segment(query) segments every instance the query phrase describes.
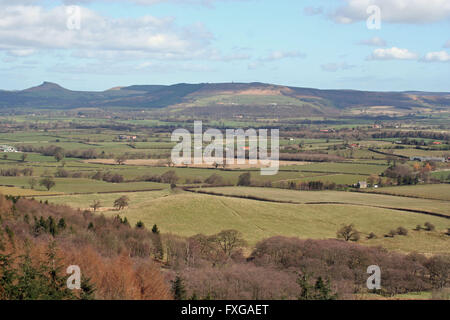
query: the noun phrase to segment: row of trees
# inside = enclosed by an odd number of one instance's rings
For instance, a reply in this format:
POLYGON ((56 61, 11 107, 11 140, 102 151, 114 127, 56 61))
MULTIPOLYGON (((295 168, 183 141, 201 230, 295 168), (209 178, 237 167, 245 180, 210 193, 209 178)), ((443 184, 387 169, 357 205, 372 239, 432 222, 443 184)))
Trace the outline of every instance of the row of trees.
MULTIPOLYGON (((121 196, 114 201, 113 205, 116 210, 120 211, 129 206, 129 201, 130 201, 129 197, 125 196, 121 196)), ((93 210, 95 212, 99 210, 102 206, 102 203, 98 200, 94 200, 92 204, 90 206, 93 210)))
MULTIPOLYGON (((342 239, 346 241, 351 241, 356 242, 361 239, 361 233, 356 228, 354 224, 344 225, 337 231, 337 238, 342 239)), ((400 226, 395 229, 390 230, 384 237, 388 237, 392 238, 398 235, 401 236, 407 236, 409 232, 405 227, 400 226)), ((435 231, 435 226, 429 222, 425 222, 423 226, 417 225, 414 231, 420 231, 424 230, 430 232, 435 231)), ((367 236, 367 239, 374 239, 378 236, 372 232, 367 236)), ((450 235, 450 229, 444 235, 450 235)))
POLYGON ((162 183, 171 184, 176 184, 180 179, 180 178, 173 169, 160 175, 148 175, 140 177, 139 180, 146 181, 162 183))
POLYGON ((397 182, 397 185, 409 185, 416 184, 422 181, 426 183, 429 183, 431 179, 431 173, 434 167, 431 163, 426 162, 422 165, 416 162, 413 166, 406 164, 395 164, 391 166, 382 173, 382 176, 390 178, 397 182))
POLYGON ((381 248, 366 247, 346 241, 330 240, 301 240, 296 238, 274 237, 259 242, 248 258, 244 257, 237 246, 231 255, 224 255, 221 246, 214 246, 215 242, 202 234, 186 239, 166 235, 163 239, 165 249, 170 255, 166 264, 174 273, 172 287, 175 297, 181 299, 320 299, 351 298, 356 293, 366 293, 367 267, 375 264, 382 268, 382 289, 377 292, 387 296, 404 293, 431 290, 440 290, 450 284, 450 256, 435 256, 428 258, 419 254, 406 255, 388 252, 381 248))
MULTIPOLYGON (((60 162, 67 158, 93 159, 104 158, 113 158, 117 164, 122 165, 129 159, 161 159, 161 166, 168 163, 164 159, 170 158, 170 152, 160 152, 150 153, 138 152, 118 154, 108 153, 108 154, 104 151, 99 152, 95 149, 75 149, 67 150, 55 145, 51 145, 46 147, 38 147, 31 145, 20 145, 16 148, 23 152, 30 152, 39 153, 46 156, 54 157, 56 161, 60 162)), ((26 159, 26 154, 24 153, 25 157, 22 161, 26 159)))
MULTIPOLYGON (((277 184, 277 187, 284 189, 299 190, 319 191, 322 190, 334 190, 345 186, 340 185, 340 186, 333 182, 313 181, 302 181, 298 182, 294 181, 282 181, 277 184)), ((248 186, 269 187, 273 187, 273 184, 270 182, 266 182, 260 183, 252 181, 251 174, 248 172, 240 175, 238 178, 237 186, 248 186)), ((224 183, 223 179, 219 179, 213 176, 204 181, 210 184, 215 184, 212 182, 220 182, 224 183)))
POLYGON ((45 187, 49 192, 54 186, 55 188, 56 183, 54 179, 50 177, 45 177, 39 180, 38 180, 35 178, 30 178, 28 181, 28 183, 31 189, 34 189, 38 184, 43 187, 45 187))
POLYGON ((5 169, 1 169, 0 171, 0 175, 3 176, 9 176, 13 177, 22 176, 32 176, 34 171, 33 168, 26 168, 22 169, 16 168, 9 168, 5 169))
POLYGON ((445 140, 450 141, 450 137, 447 133, 435 131, 422 131, 418 130, 414 131, 405 131, 401 130, 389 131, 384 130, 372 134, 372 138, 378 139, 397 138, 401 139, 406 138, 404 139, 413 138, 429 139, 438 140, 445 140))
POLYGON ((96 149, 76 150, 66 150, 61 147, 53 145, 48 146, 44 147, 42 146, 38 147, 31 145, 19 145, 18 150, 25 152, 30 152, 39 153, 45 156, 49 156, 54 157, 56 161, 61 162, 65 157, 74 158, 89 159, 93 159, 98 158, 99 154, 96 149))

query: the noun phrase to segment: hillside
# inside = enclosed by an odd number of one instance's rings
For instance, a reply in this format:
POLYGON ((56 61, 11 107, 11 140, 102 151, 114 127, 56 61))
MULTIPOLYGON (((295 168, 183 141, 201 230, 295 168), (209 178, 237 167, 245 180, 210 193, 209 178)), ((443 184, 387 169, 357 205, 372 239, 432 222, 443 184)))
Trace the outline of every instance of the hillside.
POLYGON ((116 107, 131 109, 162 109, 167 108, 176 113, 202 116, 213 115, 218 116, 222 114, 227 116, 252 115, 276 116, 281 117, 348 114, 357 115, 396 115, 448 111, 450 107, 450 93, 408 92, 377 92, 346 90, 324 90, 283 86, 259 83, 177 84, 168 86, 160 85, 136 85, 125 87, 116 87, 102 92, 88 91, 74 91, 66 89, 54 83, 45 82, 38 86, 20 91, 0 91, 0 109, 36 108, 47 109, 104 108, 116 107))

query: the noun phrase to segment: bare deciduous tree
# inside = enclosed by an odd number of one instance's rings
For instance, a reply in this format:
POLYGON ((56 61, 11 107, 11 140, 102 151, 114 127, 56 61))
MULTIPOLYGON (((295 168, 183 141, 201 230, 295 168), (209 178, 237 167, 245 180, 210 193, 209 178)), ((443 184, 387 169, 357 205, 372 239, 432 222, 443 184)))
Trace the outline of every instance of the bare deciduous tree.
POLYGON ((352 224, 348 225, 345 225, 340 228, 337 232, 337 237, 346 241, 357 241, 360 239, 360 235, 358 231, 356 230, 354 225, 352 224))
POLYGON ((124 164, 127 159, 127 156, 125 155, 120 155, 115 158, 115 162, 119 165, 120 165, 124 164))
POLYGON ((119 211, 123 209, 129 205, 129 198, 126 196, 122 196, 114 201, 114 207, 119 211))
POLYGON ((101 202, 98 200, 94 200, 93 204, 90 206, 94 211, 95 213, 101 206, 101 202))
POLYGON ((214 242, 216 242, 222 250, 227 256, 231 256, 235 251, 236 250, 246 245, 246 241, 243 239, 242 235, 239 231, 235 230, 225 230, 214 236, 214 242))

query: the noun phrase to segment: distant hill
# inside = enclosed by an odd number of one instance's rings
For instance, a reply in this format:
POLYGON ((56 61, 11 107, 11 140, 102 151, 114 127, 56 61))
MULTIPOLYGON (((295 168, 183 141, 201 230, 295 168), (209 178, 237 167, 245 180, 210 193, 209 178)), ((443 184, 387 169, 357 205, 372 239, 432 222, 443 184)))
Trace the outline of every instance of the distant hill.
POLYGON ((20 91, 8 91, 0 90, 0 109, 33 108, 52 109, 99 108, 116 107, 130 109, 163 109, 168 108, 171 112, 194 115, 232 115, 236 116, 243 115, 288 116, 304 116, 350 114, 356 115, 361 114, 373 115, 382 114, 396 115, 401 114, 450 111, 450 93, 442 92, 436 93, 411 91, 407 92, 376 92, 349 90, 324 90, 284 86, 260 83, 215 83, 160 85, 136 85, 125 87, 116 87, 102 92, 94 91, 74 91, 66 89, 57 84, 44 81, 41 85, 20 91))

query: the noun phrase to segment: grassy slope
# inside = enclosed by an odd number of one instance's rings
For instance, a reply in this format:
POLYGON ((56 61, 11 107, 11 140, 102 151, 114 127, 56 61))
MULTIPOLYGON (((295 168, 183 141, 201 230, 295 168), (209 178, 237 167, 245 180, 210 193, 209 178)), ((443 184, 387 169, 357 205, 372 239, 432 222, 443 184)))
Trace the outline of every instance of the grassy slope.
MULTIPOLYGON (((167 192, 152 192, 130 195, 131 200, 130 207, 119 213, 127 218, 134 224, 141 219, 148 228, 156 223, 164 233, 172 233, 186 236, 190 236, 198 233, 211 234, 227 229, 235 229, 242 232, 251 245, 264 238, 279 235, 319 239, 336 237, 336 230, 343 224, 354 223, 360 231, 366 234, 373 232, 380 236, 399 226, 403 226, 411 230, 417 225, 429 221, 435 225, 439 231, 450 227, 450 221, 440 218, 385 209, 343 205, 301 205, 270 203, 257 201, 187 193, 183 192, 173 194, 167 192)), ((382 245, 388 248, 407 252, 416 251, 427 253, 448 252, 448 236, 444 236, 442 232, 416 232, 410 231, 410 235, 406 237, 397 237, 393 239, 382 238, 374 240, 362 240, 362 243, 372 245, 382 245)), ((106 206, 111 203, 119 195, 98 195, 97 197, 87 196, 71 196, 43 197, 52 202, 67 203, 85 208, 95 199, 99 199, 106 206)), ((105 211, 104 215, 117 215, 118 211, 105 211)))
POLYGON ((244 105, 262 105, 264 106, 272 104, 287 105, 300 106, 307 105, 311 105, 301 101, 297 99, 285 96, 275 95, 216 95, 198 99, 191 104, 190 105, 202 107, 207 107, 212 105, 223 104, 227 105, 231 104, 244 105))
MULTIPOLYGON (((65 193, 85 193, 108 192, 133 191, 159 189, 166 188, 167 184, 148 182, 116 183, 107 183, 107 182, 89 179, 73 178, 54 178, 56 185, 49 191, 52 193, 64 192, 65 193)), ((29 188, 29 182, 30 177, 0 177, 0 185, 7 186, 11 186, 29 188)), ((37 193, 29 189, 28 190, 24 189, 24 195, 29 194, 36 194, 42 191, 47 191, 44 187, 38 185, 35 188, 37 193)))
POLYGON ((394 195, 401 195, 432 199, 445 200, 450 201, 450 184, 436 184, 432 185, 425 185, 407 186, 391 187, 369 190, 372 192, 384 193, 388 193, 394 195))
POLYGON ((313 192, 315 191, 299 191, 278 189, 266 188, 225 187, 224 187, 220 188, 207 188, 204 190, 219 193, 234 195, 246 195, 259 197, 273 200, 290 201, 303 203, 310 202, 337 202, 367 205, 402 208, 422 210, 427 211, 446 214, 450 216, 450 207, 448 202, 444 201, 390 196, 351 192, 329 191, 313 192))
POLYGON ((49 191, 51 192, 34 190, 29 189, 25 189, 17 187, 8 187, 0 186, 0 194, 6 195, 17 196, 32 196, 37 195, 54 194, 59 192, 55 192, 49 191))
POLYGON ((352 163, 312 163, 307 165, 299 166, 290 166, 285 168, 298 170, 305 171, 318 171, 323 172, 361 174, 378 174, 386 170, 388 166, 383 164, 383 165, 357 164, 352 163))
POLYGON ((143 205, 147 201, 158 198, 167 196, 171 192, 168 190, 160 190, 162 191, 141 192, 118 194, 114 193, 108 194, 94 194, 72 195, 51 196, 51 197, 46 196, 38 197, 36 198, 43 200, 48 200, 53 203, 67 205, 76 208, 89 209, 91 204, 96 200, 101 200, 101 207, 100 211, 107 209, 112 209, 114 201, 122 195, 126 195, 130 200, 132 207, 139 205, 143 205))

